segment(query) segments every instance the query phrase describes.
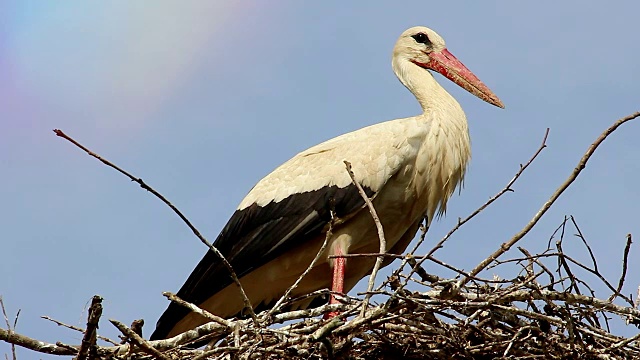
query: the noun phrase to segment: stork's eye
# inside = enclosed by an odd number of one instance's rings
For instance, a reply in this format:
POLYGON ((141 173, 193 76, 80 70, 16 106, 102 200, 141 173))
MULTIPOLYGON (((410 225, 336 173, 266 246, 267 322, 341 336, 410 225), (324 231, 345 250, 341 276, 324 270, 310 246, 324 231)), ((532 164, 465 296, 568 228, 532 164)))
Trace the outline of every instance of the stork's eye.
POLYGON ((412 36, 417 43, 427 44, 430 43, 429 39, 427 35, 423 33, 419 33, 412 36))

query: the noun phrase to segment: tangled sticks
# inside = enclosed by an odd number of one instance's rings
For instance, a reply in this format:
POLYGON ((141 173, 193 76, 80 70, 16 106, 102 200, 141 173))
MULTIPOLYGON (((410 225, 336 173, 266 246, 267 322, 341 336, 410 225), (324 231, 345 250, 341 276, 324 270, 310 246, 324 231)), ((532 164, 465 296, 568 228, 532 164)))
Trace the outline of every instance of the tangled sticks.
MULTIPOLYGON (((281 313, 262 313, 245 320, 220 319, 167 293, 169 298, 209 318, 211 322, 170 339, 150 342, 145 340, 135 331, 116 321, 111 321, 124 335, 122 345, 102 346, 97 344, 97 328, 99 300, 95 298, 90 310, 87 329, 81 345, 49 344, 15 333, 5 313, 6 329, 0 329, 0 340, 43 353, 72 356, 82 359, 212 359, 233 357, 243 359, 296 358, 307 359, 340 358, 472 359, 485 357, 519 359, 548 358, 640 358, 640 335, 626 338, 614 335, 611 328, 640 325, 637 295, 635 302, 622 291, 630 258, 632 236, 628 234, 621 260, 622 273, 617 283, 608 281, 601 273, 595 256, 573 217, 565 217, 544 248, 535 250, 518 247, 517 256, 508 251, 533 228, 564 190, 573 183, 599 145, 621 125, 640 116, 637 112, 617 121, 592 144, 568 178, 522 229, 468 273, 435 257, 434 253, 445 245, 456 230, 502 195, 508 192, 527 166, 545 146, 545 140, 532 159, 522 167, 505 188, 469 217, 463 220, 425 256, 415 256, 416 249, 402 258, 401 264, 379 288, 357 297, 342 297, 343 302, 313 309, 281 313), (577 236, 589 254, 589 264, 582 263, 564 250, 563 245, 568 234, 577 236), (214 348, 190 349, 184 345, 208 338, 221 338, 214 348), (606 299, 597 297, 592 289, 598 281, 611 292, 606 299), (488 279, 480 277, 488 268, 495 274, 514 274, 509 277, 488 279), (324 321, 319 315, 340 310, 342 317, 324 321), (457 273, 457 278, 447 279, 437 273, 457 273), (430 261, 429 274, 420 264, 430 261), (369 304, 369 296, 374 296, 375 304, 369 304)), ((353 254, 359 256, 386 257, 390 254, 353 254)), ((284 304, 297 299, 283 299, 284 304)), ((91 156, 103 159, 85 149, 91 156)))

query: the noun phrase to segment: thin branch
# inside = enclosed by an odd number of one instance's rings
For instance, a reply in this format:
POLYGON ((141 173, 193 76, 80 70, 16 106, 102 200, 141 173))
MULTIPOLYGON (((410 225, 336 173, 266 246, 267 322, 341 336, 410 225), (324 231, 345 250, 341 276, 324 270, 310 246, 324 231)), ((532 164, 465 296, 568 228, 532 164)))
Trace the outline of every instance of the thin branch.
POLYGON ((608 298, 608 301, 612 301, 621 293, 625 278, 626 278, 628 263, 628 257, 630 249, 632 242, 632 235, 627 233, 626 240, 626 244, 624 249, 621 275, 619 279, 618 285, 615 292, 608 298))
POLYGON ((310 335, 309 338, 310 341, 319 341, 327 336, 335 329, 344 324, 344 321, 341 320, 340 317, 333 317, 330 321, 310 335))
POLYGON ((234 358, 232 354, 237 353, 240 349, 236 346, 219 346, 213 349, 205 351, 201 354, 191 359, 192 360, 203 360, 210 359, 212 355, 221 354, 226 357, 229 355, 232 359, 234 358))
MULTIPOLYGON (((41 318, 52 322, 59 326, 83 333, 85 332, 85 329, 71 325, 66 324, 62 322, 52 318, 48 316, 41 316, 41 318)), ((104 336, 98 335, 97 334, 98 339, 100 339, 106 342, 110 343, 114 345, 119 345, 118 342, 104 336)))
POLYGON ((353 305, 339 304, 328 304, 323 306, 315 308, 309 309, 289 311, 289 312, 278 314, 273 315, 274 320, 273 323, 282 323, 288 321, 304 318, 310 318, 322 315, 327 312, 334 312, 339 310, 344 313, 350 313, 354 307, 353 305))
POLYGON ((600 352, 605 353, 609 353, 616 349, 620 348, 634 341, 638 341, 640 338, 640 333, 634 336, 620 341, 614 344, 606 349, 604 349, 600 352))
MULTIPOLYGON (((354 173, 353 174, 351 163, 345 160, 344 162, 347 171, 354 185, 355 185, 366 204, 373 219, 378 232, 379 244, 379 253, 385 253, 387 248, 384 232, 381 222, 373 205, 373 204, 360 184, 356 181, 354 173)), ((375 278, 384 260, 384 256, 378 256, 369 277, 367 293, 372 292, 375 281, 375 278)), ((364 316, 367 307, 371 296, 372 295, 366 294, 363 303, 360 316, 364 316)))
MULTIPOLYGON (((405 255, 397 255, 403 259, 400 264, 390 277, 387 278, 378 288, 379 291, 389 284, 389 280, 400 275, 406 264, 410 262, 410 258, 414 259, 411 263, 411 266, 417 266, 419 269, 421 263, 418 263, 415 259, 420 259, 425 257, 416 256, 415 253, 426 239, 426 235, 428 231, 429 227, 429 219, 425 215, 419 228, 420 232, 419 238, 415 245, 411 251, 405 255)), ((397 289, 401 290, 402 286, 397 289)), ((397 254, 389 254, 391 255, 395 255, 397 254)))
MULTIPOLYGON (((557 240, 556 245, 559 256, 558 255, 559 267, 558 272, 561 277, 560 268, 564 270, 569 278, 570 282, 569 290, 574 289, 576 293, 581 294, 581 292, 576 278, 568 265, 566 261, 566 257, 563 250, 562 245, 562 240, 557 240)), ((583 264, 578 264, 581 265, 583 264)))
POLYGON ((623 294, 617 291, 615 287, 601 274, 586 266, 566 254, 562 254, 563 259, 565 259, 569 261, 577 266, 594 275, 600 279, 604 285, 608 287, 612 292, 617 294, 618 298, 619 297, 631 305, 632 303, 631 299, 623 294))
MULTIPOLYGON (((439 249, 443 247, 446 241, 461 227, 481 212, 506 193, 513 191, 512 187, 524 172, 547 146, 546 143, 550 130, 551 129, 547 128, 540 145, 536 151, 524 165, 521 164, 519 169, 511 180, 496 194, 472 213, 464 219, 458 219, 458 223, 428 252, 426 256, 418 261, 409 274, 402 287, 406 286, 408 280, 417 268, 421 267, 425 260, 429 258, 439 249)), ((418 247, 422 242, 426 233, 426 228, 419 242, 410 253, 412 255, 417 251, 418 247)))
POLYGON ((54 133, 58 136, 70 142, 84 151, 89 155, 100 161, 104 164, 114 169, 140 185, 144 189, 150 192, 173 210, 191 230, 201 242, 207 246, 210 250, 216 254, 228 270, 234 282, 239 288, 245 308, 257 325, 259 322, 256 316, 251 303, 246 294, 239 279, 232 266, 220 251, 208 241, 180 210, 179 210, 161 194, 147 184, 140 178, 135 177, 129 173, 82 145, 59 129, 53 129, 54 133))
POLYGON ((189 309, 190 310, 211 321, 221 325, 229 330, 233 329, 235 326, 235 321, 230 321, 213 314, 208 311, 197 306, 182 299, 176 295, 170 292, 163 292, 163 295, 169 299, 169 300, 189 309))
MULTIPOLYGON (((14 331, 17 324, 17 322, 20 311, 18 311, 18 312, 15 319, 13 329, 12 327, 9 321, 9 320, 4 303, 2 296, 0 296, 0 307, 2 311, 5 322, 7 326, 7 330, 10 336, 14 331)), ((15 345, 14 343, 11 343, 12 358, 13 360, 17 360, 15 345)))
POLYGON ((577 232, 576 236, 580 239, 587 249, 592 261, 595 272, 599 272, 595 255, 594 255, 592 250, 581 231, 573 215, 569 217, 577 232))
POLYGON ((424 281, 432 283, 439 282, 437 281, 443 280, 437 276, 429 274, 426 271, 422 266, 418 265, 418 264, 414 257, 408 257, 407 259, 407 263, 412 266, 415 270, 417 275, 424 281))
POLYGON ((567 179, 552 195, 543 205, 530 221, 521 231, 516 234, 507 242, 502 244, 500 248, 480 263, 474 269, 470 271, 469 276, 463 278, 455 285, 458 290, 471 279, 471 277, 476 275, 484 269, 489 264, 512 247, 516 243, 526 235, 537 223, 540 219, 549 209, 566 189, 571 185, 586 166, 586 164, 600 144, 612 133, 623 124, 640 116, 640 112, 637 112, 620 119, 602 133, 596 140, 587 150, 573 171, 567 179))
MULTIPOLYGON (((527 290, 519 290, 511 293, 504 296, 500 296, 500 300, 509 302, 516 301, 524 301, 530 298, 538 300, 543 300, 545 299, 557 301, 556 300, 565 302, 569 304, 579 304, 591 306, 595 309, 600 310, 606 310, 618 314, 630 315, 640 319, 640 311, 633 308, 617 305, 604 300, 599 299, 592 296, 569 293, 570 292, 560 292, 542 289, 534 292, 527 290)), ((468 299, 470 300, 476 296, 469 294, 468 299)))
MULTIPOLYGON (((638 309, 640 306, 640 287, 639 285, 636 291, 636 297, 634 301, 633 302, 633 307, 634 309, 638 309)), ((634 319, 630 316, 628 316, 625 321, 627 325, 630 323, 634 323, 634 319)))
MULTIPOLYGON (((401 259, 405 258, 405 255, 387 253, 383 253, 377 252, 375 253, 357 253, 337 255, 332 255, 328 256, 329 259, 344 258, 349 259, 349 258, 372 257, 381 257, 386 258, 401 259)), ((414 258, 423 258, 423 256, 417 256, 414 258)))
POLYGON ((162 360, 172 360, 168 356, 162 353, 152 346, 145 340, 139 335, 135 332, 122 323, 118 321, 110 319, 109 321, 119 330, 123 333, 124 337, 130 341, 133 344, 137 346, 146 353, 155 357, 162 360))
POLYGON ((76 360, 95 359, 96 355, 96 350, 97 332, 99 320, 102 314, 102 297, 97 295, 93 296, 91 305, 88 312, 88 317, 86 330, 84 334, 76 360))
POLYGON ((536 151, 528 161, 523 165, 521 164, 519 169, 511 180, 507 183, 505 187, 492 197, 485 203, 464 219, 458 221, 457 225, 446 234, 427 254, 427 256, 433 255, 438 249, 442 248, 445 242, 463 225, 485 209, 503 195, 508 192, 513 192, 512 187, 524 172, 547 146, 546 142, 551 129, 547 128, 540 145, 536 151))
POLYGON ((335 221, 335 214, 332 209, 330 212, 331 219, 330 219, 324 241, 313 260, 312 261, 305 270, 280 298, 272 308, 266 313, 265 317, 267 318, 271 317, 274 313, 279 311, 282 305, 289 297, 293 290, 297 288, 303 279, 312 270, 315 265, 323 255, 325 250, 332 235, 333 226, 335 221))
POLYGON ((518 248, 527 258, 532 260, 539 266, 540 266, 549 277, 550 278, 550 282, 552 285, 555 281, 555 278, 553 274, 540 260, 540 256, 532 256, 529 251, 522 247, 518 247, 518 248))

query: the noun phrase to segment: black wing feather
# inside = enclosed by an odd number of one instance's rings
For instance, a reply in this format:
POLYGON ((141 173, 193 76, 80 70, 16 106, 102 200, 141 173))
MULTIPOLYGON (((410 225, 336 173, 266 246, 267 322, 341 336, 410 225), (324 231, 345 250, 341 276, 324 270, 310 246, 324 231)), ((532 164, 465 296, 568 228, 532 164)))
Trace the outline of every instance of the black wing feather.
MULTIPOLYGON (((305 240, 319 235, 330 219, 330 211, 334 210, 338 218, 344 217, 365 205, 354 184, 345 187, 329 186, 317 190, 291 195, 279 202, 272 202, 264 206, 259 206, 255 203, 244 209, 235 212, 213 244, 230 263, 239 277, 243 276, 281 255, 305 240), (308 220, 303 226, 299 226, 304 219, 308 220)), ((195 304, 200 304, 232 283, 228 270, 212 251, 208 251, 193 271, 177 294, 180 298, 195 304)), ((151 336, 152 340, 165 338, 174 326, 189 313, 189 310, 172 302, 157 323, 155 332, 151 336)), ((375 193, 365 186, 365 191, 369 197, 373 197, 375 193)))

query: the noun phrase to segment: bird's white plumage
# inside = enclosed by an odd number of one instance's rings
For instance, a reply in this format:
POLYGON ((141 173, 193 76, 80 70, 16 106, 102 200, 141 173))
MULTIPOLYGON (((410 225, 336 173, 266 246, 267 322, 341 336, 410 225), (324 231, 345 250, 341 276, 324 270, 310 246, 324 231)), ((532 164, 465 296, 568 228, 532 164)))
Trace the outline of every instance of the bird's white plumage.
POLYGON ((270 202, 278 202, 293 194, 321 189, 322 187, 335 185, 343 189, 352 182, 346 170, 344 160, 349 161, 352 165, 356 179, 363 185, 376 192, 380 190, 401 165, 416 156, 421 142, 428 130, 409 119, 401 119, 367 127, 332 139, 301 152, 277 168, 255 185, 239 206, 239 211, 254 203, 263 206, 270 202))

